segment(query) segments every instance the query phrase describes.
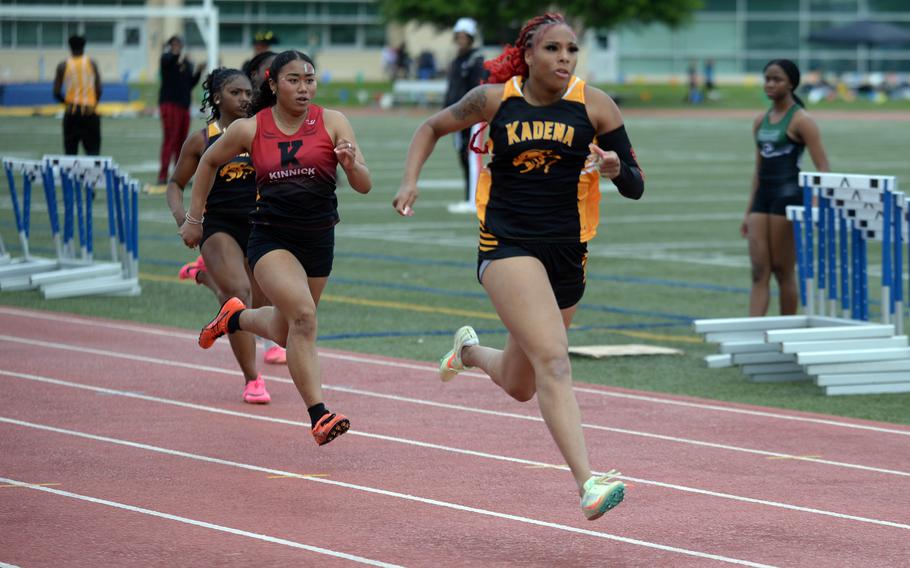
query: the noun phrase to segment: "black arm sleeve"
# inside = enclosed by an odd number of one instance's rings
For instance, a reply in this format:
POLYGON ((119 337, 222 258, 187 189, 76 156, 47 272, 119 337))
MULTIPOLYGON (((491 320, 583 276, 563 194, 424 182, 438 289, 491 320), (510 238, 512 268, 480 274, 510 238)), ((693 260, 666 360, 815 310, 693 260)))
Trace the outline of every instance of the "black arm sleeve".
POLYGON ((597 136, 598 146, 603 150, 616 152, 620 160, 620 174, 612 180, 622 196, 635 200, 640 199, 644 191, 644 175, 637 162, 633 148, 623 125, 612 131, 597 136))

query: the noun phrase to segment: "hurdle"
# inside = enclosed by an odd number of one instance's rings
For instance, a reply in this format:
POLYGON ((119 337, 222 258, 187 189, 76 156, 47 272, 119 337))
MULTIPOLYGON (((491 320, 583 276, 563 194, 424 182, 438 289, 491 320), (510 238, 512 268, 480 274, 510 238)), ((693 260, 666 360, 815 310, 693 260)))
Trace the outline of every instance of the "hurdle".
POLYGON ((903 332, 903 250, 910 228, 905 195, 897 190, 895 177, 813 172, 805 172, 799 177, 803 188, 803 206, 788 206, 786 214, 793 224, 802 315, 775 317, 696 320, 693 329, 704 336, 706 342, 718 343, 719 354, 705 357, 709 367, 739 366, 749 379, 755 382, 813 380, 827 395, 910 392, 910 344, 903 332), (881 323, 870 322, 868 247, 869 242, 880 242, 882 250, 881 292, 881 323))
POLYGON ((119 170, 112 158, 97 156, 74 156, 46 155, 39 161, 3 159, 10 190, 24 259, 0 267, 0 290, 22 290, 39 288, 46 299, 95 294, 138 295, 141 291, 138 280, 138 182, 119 170), (32 186, 40 178, 44 188, 56 256, 55 260, 37 259, 31 255, 29 248, 30 199, 32 186), (94 253, 94 226, 93 195, 103 184, 105 188, 111 256, 110 261, 98 261, 94 253), (22 173, 23 204, 20 211, 15 181, 15 173, 22 173), (64 210, 61 226, 57 208, 57 190, 59 186, 64 210))
MULTIPOLYGON (((0 291, 23 290, 30 288, 30 275, 53 270, 59 267, 59 260, 32 256, 29 244, 31 221, 31 199, 33 186, 38 179, 45 183, 43 166, 40 161, 3 158, 2 163, 6 174, 17 233, 22 256, 17 258, 10 257, 0 268, 0 291), (17 174, 21 175, 21 207, 16 182, 17 174)), ((48 211, 55 245, 59 245, 59 229, 54 205, 56 201, 55 197, 44 192, 48 203, 48 211)))
POLYGON ((31 284, 39 288, 46 299, 97 294, 136 295, 142 292, 138 282, 138 257, 132 254, 138 242, 138 182, 119 170, 110 157, 48 155, 43 158, 48 180, 59 179, 64 201, 63 251, 70 261, 66 268, 32 277, 31 284), (111 262, 100 262, 94 259, 92 195, 103 182, 105 188, 108 216, 108 233, 111 246, 111 262), (77 226, 80 246, 78 256, 74 245, 77 226))

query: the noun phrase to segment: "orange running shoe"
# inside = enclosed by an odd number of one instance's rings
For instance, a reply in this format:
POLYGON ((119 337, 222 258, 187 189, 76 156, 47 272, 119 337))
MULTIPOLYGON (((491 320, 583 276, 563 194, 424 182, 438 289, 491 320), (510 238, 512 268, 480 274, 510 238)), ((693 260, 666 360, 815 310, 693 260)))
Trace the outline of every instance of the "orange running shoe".
POLYGON ((215 340, 227 333, 227 327, 229 318, 237 312, 246 308, 242 300, 236 297, 232 297, 223 304, 217 316, 200 331, 198 342, 199 346, 204 349, 208 349, 214 344, 215 340))
POLYGON ((333 413, 328 413, 317 421, 316 425, 311 430, 317 444, 321 446, 327 444, 337 437, 345 433, 350 427, 350 423, 349 419, 342 415, 333 413))

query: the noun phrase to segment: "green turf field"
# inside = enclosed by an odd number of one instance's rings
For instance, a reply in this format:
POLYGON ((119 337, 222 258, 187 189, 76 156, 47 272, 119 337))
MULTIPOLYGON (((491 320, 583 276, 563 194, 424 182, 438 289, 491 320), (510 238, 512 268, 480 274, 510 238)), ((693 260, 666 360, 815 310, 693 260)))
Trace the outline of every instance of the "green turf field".
MULTIPOLYGON (((569 340, 573 345, 643 343, 682 348, 686 356, 629 358, 600 361, 573 359, 575 378, 581 381, 910 424, 910 395, 825 397, 812 385, 800 383, 750 384, 734 369, 707 370, 701 358, 714 351, 691 332, 691 318, 743 316, 746 312, 749 275, 746 244, 738 235, 754 163, 749 118, 659 118, 630 113, 626 124, 648 178, 645 198, 635 203, 608 192, 602 203, 601 233, 591 246, 588 288, 569 340)), ((465 323, 474 324, 485 344, 501 345, 506 334, 474 277, 476 222, 472 217, 449 215, 444 206, 460 198, 459 172, 450 140, 442 139, 422 178, 428 182, 412 218, 400 219, 389 205, 399 183, 407 142, 421 118, 392 111, 379 117, 352 113, 351 120, 373 175, 374 190, 364 197, 343 186, 339 188, 342 223, 338 228, 335 269, 320 310, 320 346, 432 361, 449 348, 452 330, 465 323)), ((141 298, 101 297, 45 301, 35 292, 0 292, 0 303, 197 329, 217 309, 215 298, 205 290, 176 280, 178 266, 196 256, 179 241, 163 195, 143 195, 140 202, 141 298)), ((843 120, 819 120, 834 171, 895 175, 910 184, 910 164, 906 157, 910 131, 907 122, 843 120)), ((154 117, 103 120, 103 153, 112 155, 125 169, 144 182, 154 180, 161 129, 154 117)), ((61 121, 50 118, 5 118, 0 125, 0 155, 33 158, 61 151, 61 121)), ((18 253, 9 199, 5 187, 0 194, 0 234, 13 255, 18 253)), ((33 214, 33 245, 37 253, 50 254, 45 210, 37 205, 33 214)), ((96 226, 97 250, 104 255, 104 225, 96 226)), ((870 273, 880 268, 880 260, 870 247, 870 273)))

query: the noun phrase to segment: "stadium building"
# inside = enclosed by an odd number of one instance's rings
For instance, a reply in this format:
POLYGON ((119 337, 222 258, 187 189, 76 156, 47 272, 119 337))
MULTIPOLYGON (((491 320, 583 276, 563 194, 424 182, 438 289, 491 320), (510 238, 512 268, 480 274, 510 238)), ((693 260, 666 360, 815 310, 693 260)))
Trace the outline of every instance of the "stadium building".
MULTIPOLYGON (((629 26, 610 33, 586 32, 579 73, 591 80, 603 82, 664 79, 684 76, 690 63, 713 60, 718 79, 735 79, 754 74, 772 57, 790 57, 806 69, 821 69, 828 72, 863 71, 910 72, 910 44, 883 46, 866 45, 843 46, 809 43, 810 33, 863 19, 893 23, 910 31, 910 4, 904 0, 707 0, 688 25, 675 31, 663 25, 629 26)), ((203 0, 66 0, 53 4, 55 10, 37 17, 28 9, 52 4, 46 0, 1 0, 0 9, 0 82, 49 81, 55 65, 67 55, 66 39, 75 32, 87 35, 89 54, 99 62, 103 76, 122 81, 156 81, 158 60, 164 41, 173 34, 182 34, 197 61, 205 58, 204 26, 197 25, 198 17, 117 15, 130 9, 160 10, 203 7, 203 0), (104 19, 82 19, 75 13, 90 9, 105 11, 104 19)), ((412 58, 425 49, 433 52, 442 69, 454 53, 449 34, 427 26, 384 25, 377 0, 213 0, 219 14, 217 30, 220 64, 238 66, 251 55, 254 35, 266 29, 280 39, 277 48, 298 48, 315 55, 321 68, 344 80, 384 80, 382 48, 406 40, 412 58)), ((492 54, 498 46, 488 46, 492 54)))

